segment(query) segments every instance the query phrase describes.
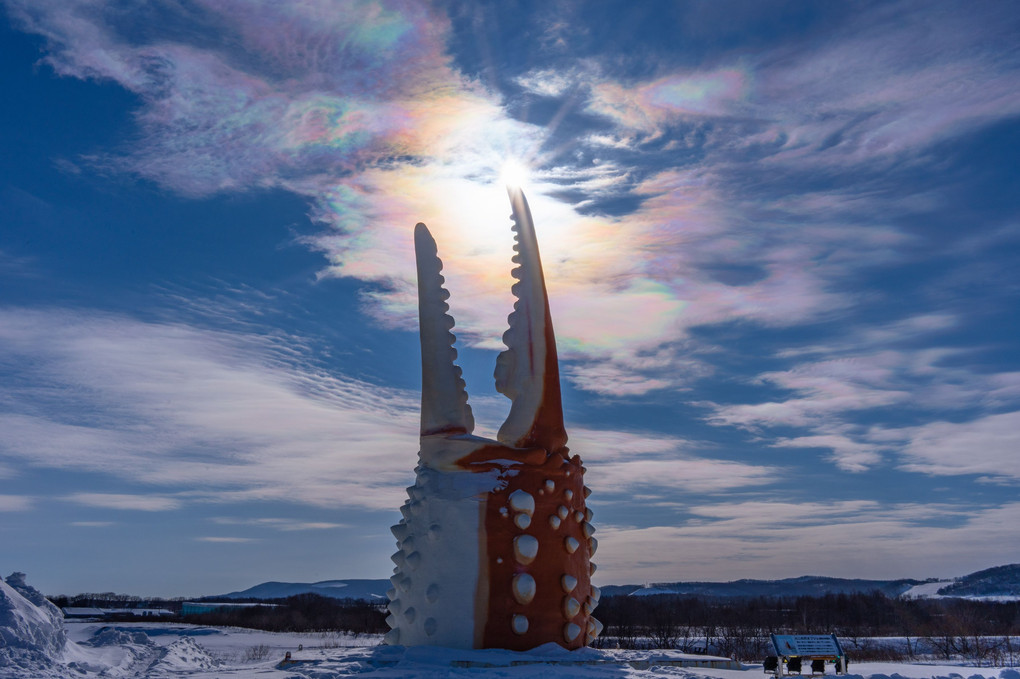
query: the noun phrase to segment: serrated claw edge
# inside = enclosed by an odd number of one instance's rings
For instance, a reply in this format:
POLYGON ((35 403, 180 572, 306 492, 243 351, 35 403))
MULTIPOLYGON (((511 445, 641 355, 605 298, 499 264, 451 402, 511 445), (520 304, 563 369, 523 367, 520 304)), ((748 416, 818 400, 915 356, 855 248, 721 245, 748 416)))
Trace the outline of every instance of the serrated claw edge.
POLYGON ((510 274, 517 280, 511 289, 516 299, 513 312, 508 316, 509 327, 502 337, 507 349, 499 355, 495 373, 496 389, 512 400, 511 410, 497 437, 500 442, 518 447, 541 447, 552 452, 563 448, 567 441, 563 420, 557 357, 555 339, 534 224, 526 197, 519 188, 509 187, 508 192, 512 208, 512 227, 515 237, 513 262, 517 264, 510 274))
POLYGON ((448 298, 449 294, 443 286, 442 263, 438 257, 436 242, 424 223, 417 223, 414 233, 418 281, 419 317, 422 357, 422 381, 421 432, 423 436, 440 433, 457 433, 470 434, 475 426, 461 369, 455 364, 457 352, 453 345, 456 339, 452 331, 455 321, 449 314, 448 298), (434 394, 435 398, 426 398, 424 394, 434 394))

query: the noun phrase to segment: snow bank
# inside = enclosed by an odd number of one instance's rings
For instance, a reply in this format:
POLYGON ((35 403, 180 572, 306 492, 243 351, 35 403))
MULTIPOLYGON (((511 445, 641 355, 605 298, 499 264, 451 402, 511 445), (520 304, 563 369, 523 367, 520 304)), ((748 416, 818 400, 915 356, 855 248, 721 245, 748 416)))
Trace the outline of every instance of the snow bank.
POLYGON ((39 592, 25 583, 25 574, 14 572, 4 581, 0 581, 0 676, 18 676, 17 671, 38 671, 59 663, 67 642, 62 615, 57 607, 50 602, 39 592))
POLYGON ((167 672, 189 672, 214 669, 218 664, 209 654, 190 637, 181 637, 162 650, 161 657, 154 662, 150 668, 150 673, 167 672))

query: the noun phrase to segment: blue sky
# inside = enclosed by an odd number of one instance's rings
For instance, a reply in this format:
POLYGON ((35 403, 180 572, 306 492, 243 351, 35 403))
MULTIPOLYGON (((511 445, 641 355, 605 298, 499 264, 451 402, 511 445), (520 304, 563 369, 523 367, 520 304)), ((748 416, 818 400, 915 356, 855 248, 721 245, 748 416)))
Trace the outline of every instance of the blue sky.
POLYGON ((480 433, 494 433, 508 411, 491 378, 511 302, 509 209, 499 175, 508 160, 522 165, 541 246, 559 345, 570 446, 585 459, 599 539, 600 584, 824 575, 879 578, 952 576, 1016 560, 1020 534, 1020 354, 1017 350, 1020 235, 1020 18, 1012 3, 602 2, 342 2, 4 0, 0 41, 4 93, 0 118, 0 568, 25 571, 43 591, 193 595, 230 591, 266 581, 389 576, 390 533, 416 461, 419 377, 412 227, 424 220, 439 242, 465 377, 480 433))

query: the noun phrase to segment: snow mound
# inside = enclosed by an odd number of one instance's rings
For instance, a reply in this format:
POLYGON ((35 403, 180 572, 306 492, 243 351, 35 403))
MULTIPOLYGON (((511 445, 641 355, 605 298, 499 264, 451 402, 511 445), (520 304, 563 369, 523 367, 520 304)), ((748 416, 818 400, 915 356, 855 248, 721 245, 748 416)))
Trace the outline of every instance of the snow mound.
POLYGON ((131 631, 119 628, 109 627, 105 627, 95 632, 92 637, 85 641, 81 642, 81 645, 96 648, 115 646, 120 646, 137 645, 148 646, 155 645, 144 631, 136 630, 131 631))
POLYGON ((4 581, 0 581, 0 668, 7 670, 38 670, 51 667, 59 662, 67 642, 62 615, 57 607, 51 603, 39 592, 25 583, 25 574, 15 572, 4 581))
POLYGON ((150 671, 163 671, 178 672, 214 669, 218 663, 198 644, 191 637, 184 637, 175 641, 164 649, 162 655, 150 666, 150 671))

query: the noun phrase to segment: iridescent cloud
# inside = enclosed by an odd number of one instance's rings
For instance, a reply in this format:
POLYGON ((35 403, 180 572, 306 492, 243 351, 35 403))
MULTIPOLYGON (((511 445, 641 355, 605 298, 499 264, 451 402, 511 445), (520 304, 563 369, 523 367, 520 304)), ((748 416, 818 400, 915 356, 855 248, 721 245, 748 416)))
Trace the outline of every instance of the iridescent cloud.
POLYGON ((175 5, 129 10, 114 18, 92 2, 9 1, 14 19, 47 38, 47 61, 60 75, 113 80, 139 96, 138 137, 131 147, 92 161, 127 170, 189 195, 278 186, 305 196, 324 231, 304 240, 330 261, 323 273, 377 283, 363 298, 365 311, 384 325, 412 329, 415 313, 411 226, 425 220, 437 237, 462 343, 497 349, 509 307, 510 238, 504 197, 496 182, 501 163, 514 158, 536 170, 527 190, 535 213, 567 376, 583 389, 609 394, 677 388, 712 370, 689 346, 690 329, 739 320, 779 328, 812 322, 851 308, 855 302, 841 282, 860 267, 893 257, 909 238, 895 228, 865 216, 905 200, 878 203, 865 189, 797 190, 765 200, 739 181, 735 155, 756 148, 763 162, 798 168, 806 155, 864 160, 914 149, 1020 108, 1020 89, 996 55, 967 51, 975 32, 953 38, 928 61, 897 48, 901 37, 934 46, 936 37, 861 16, 821 47, 795 44, 784 50, 696 68, 666 70, 644 80, 613 78, 603 66, 582 63, 521 74, 517 84, 546 98, 577 97, 577 107, 604 124, 572 142, 586 162, 566 162, 553 146, 557 123, 541 126, 512 117, 504 101, 454 68, 446 46, 451 26, 443 14, 417 2, 202 2, 184 19, 175 5), (623 214, 600 211, 598 198, 623 197, 634 205, 623 214), (671 126, 684 128, 658 146, 653 142, 671 126), (149 28, 141 40, 130 29, 139 22, 149 28), (561 197, 564 190, 585 194, 573 203, 561 197), (164 23, 152 12, 175 15, 164 23))
POLYGON ((733 115, 739 112, 741 103, 748 96, 751 86, 751 74, 744 69, 735 67, 709 71, 671 74, 650 82, 640 83, 630 87, 609 81, 594 84, 588 106, 591 111, 609 117, 625 127, 649 134, 659 134, 663 126, 688 116, 706 116, 733 115))

